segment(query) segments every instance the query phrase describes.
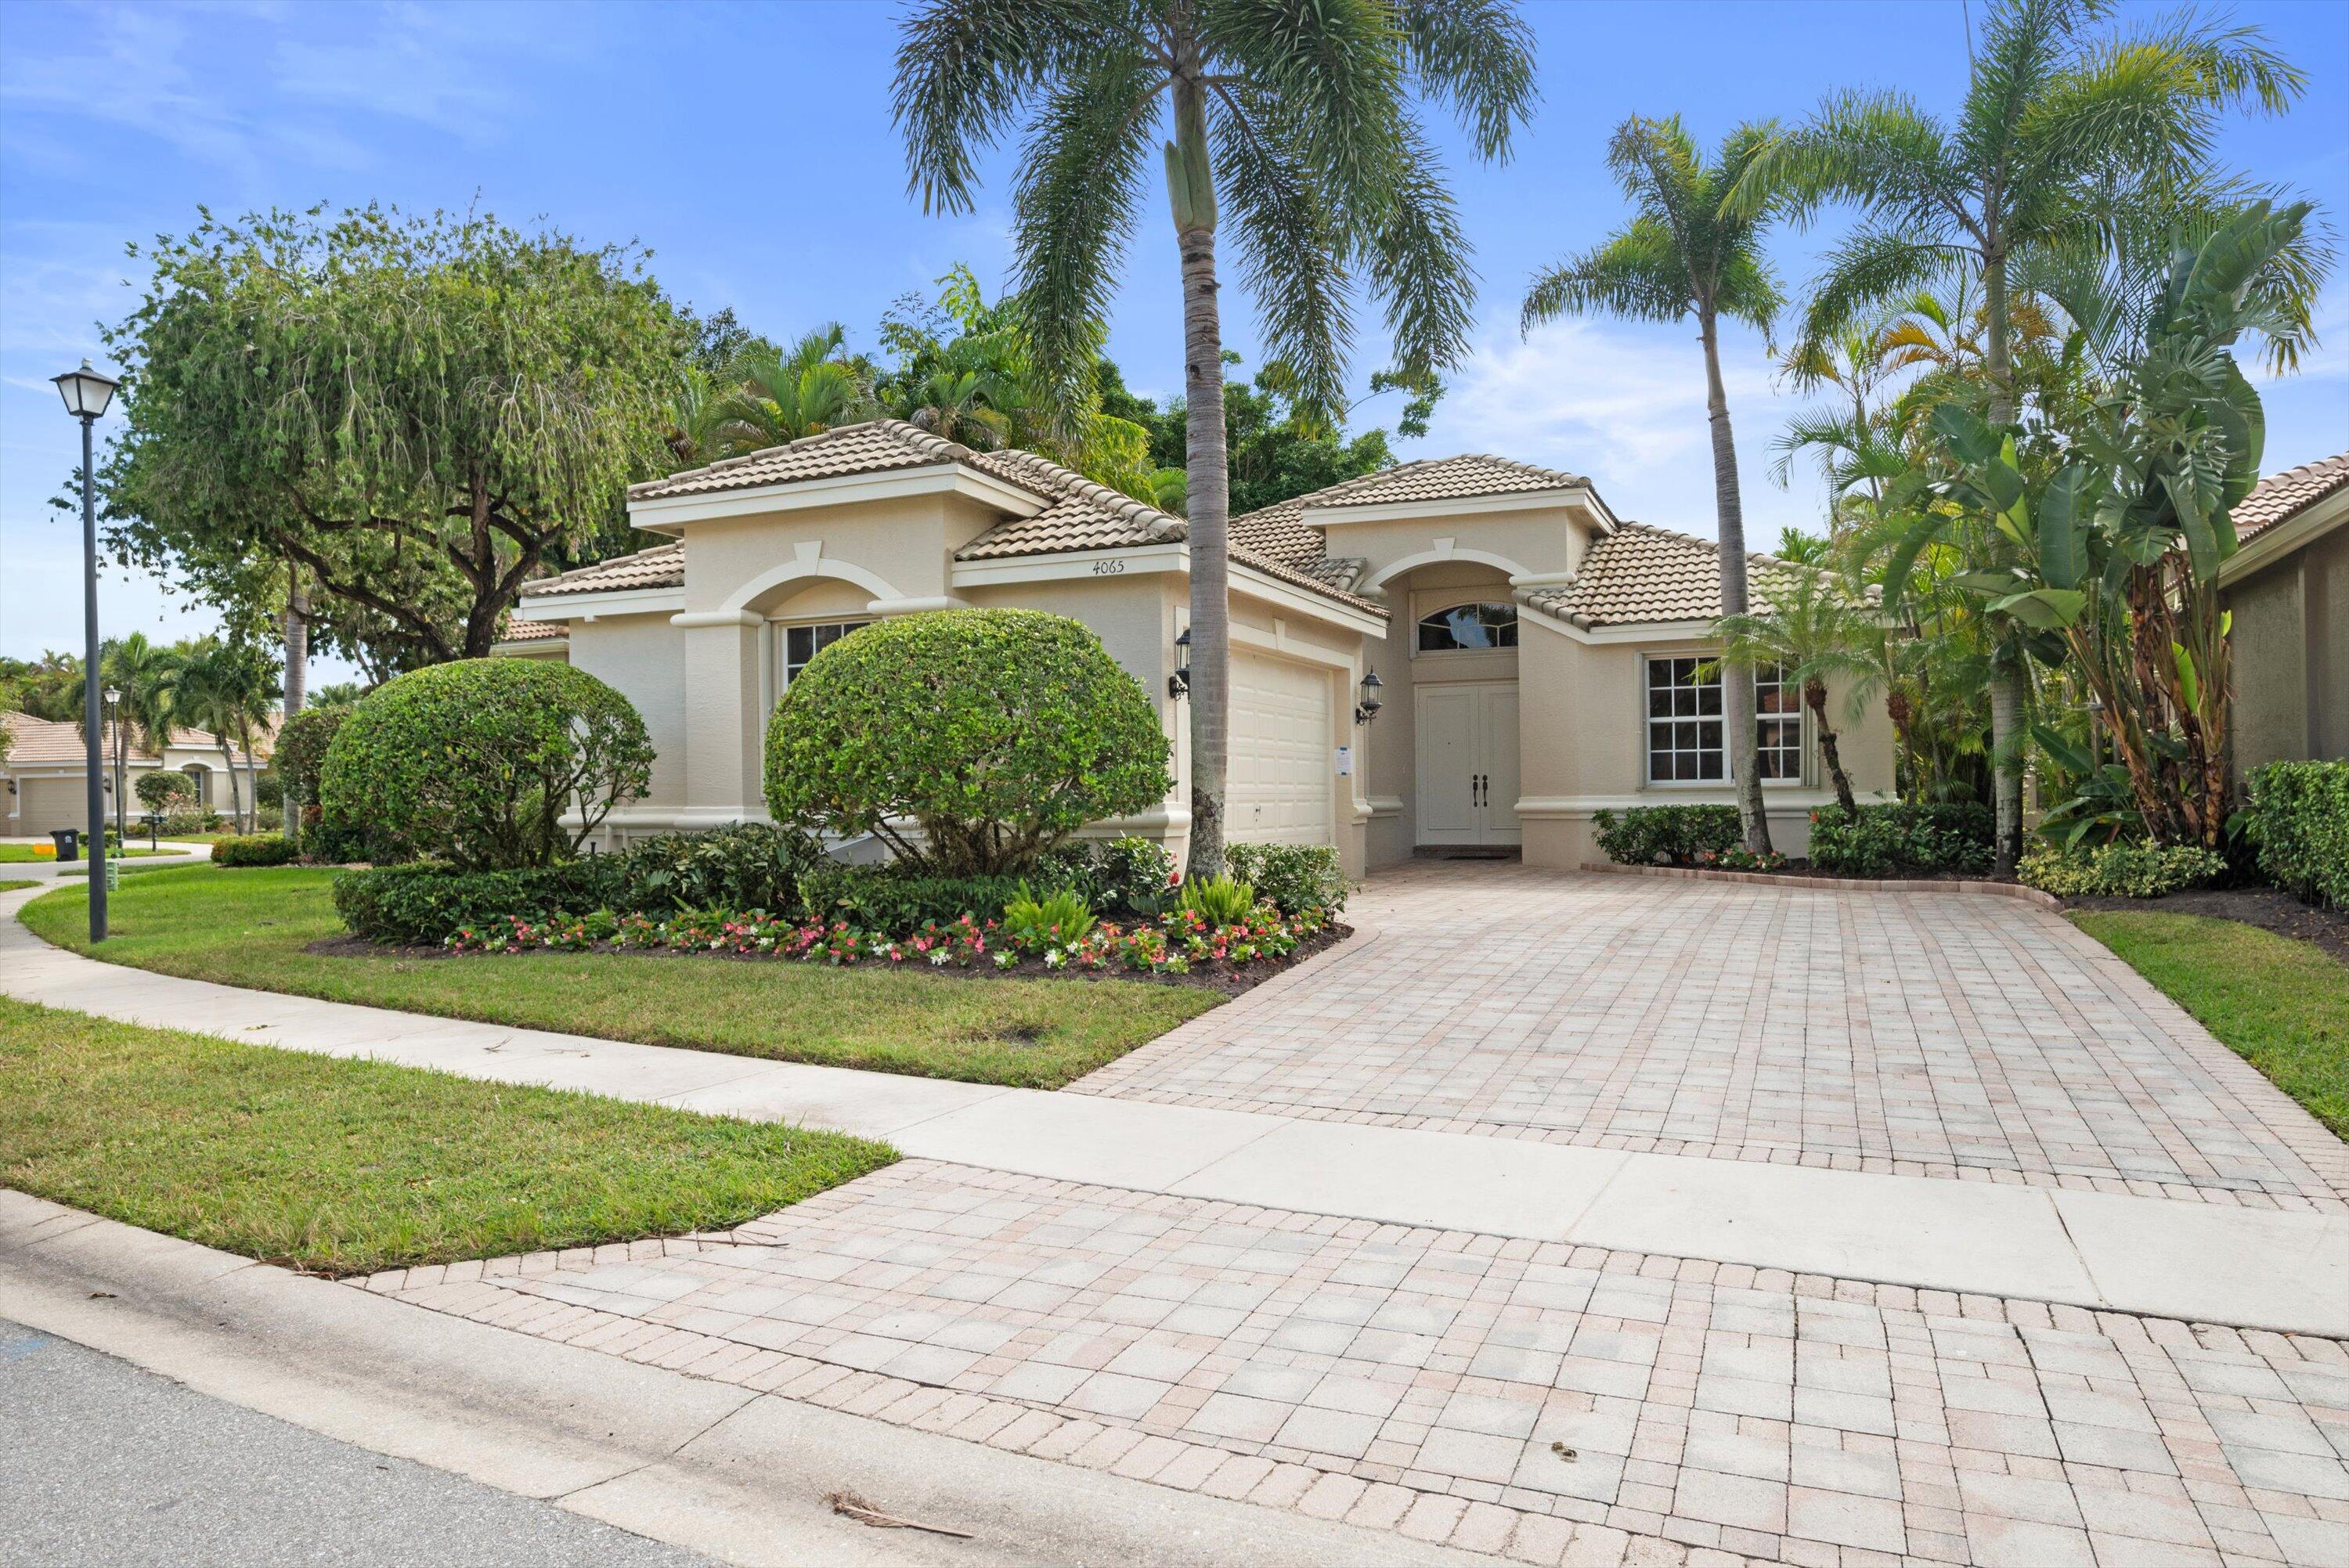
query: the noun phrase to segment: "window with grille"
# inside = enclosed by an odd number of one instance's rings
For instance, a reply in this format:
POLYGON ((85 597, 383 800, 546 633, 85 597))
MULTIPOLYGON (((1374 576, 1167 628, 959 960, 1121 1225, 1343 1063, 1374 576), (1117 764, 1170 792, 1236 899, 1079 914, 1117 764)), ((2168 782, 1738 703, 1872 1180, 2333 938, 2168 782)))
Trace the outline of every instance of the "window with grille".
MULTIPOLYGON (((1723 689, 1717 672, 1699 679, 1704 656, 1652 656, 1646 661, 1647 739, 1647 777, 1650 783, 1722 782, 1731 776, 1725 754, 1723 689)), ((1760 777, 1766 782, 1799 782, 1803 769, 1803 727, 1799 689, 1779 665, 1756 666, 1756 724, 1760 777)))
POLYGON ((786 689, 819 652, 849 634, 871 623, 863 620, 789 626, 783 629, 783 684, 786 689))
POLYGON ((1516 604, 1506 603, 1478 603, 1454 606, 1424 615, 1417 623, 1415 647, 1421 653, 1511 648, 1517 646, 1518 624, 1516 604))

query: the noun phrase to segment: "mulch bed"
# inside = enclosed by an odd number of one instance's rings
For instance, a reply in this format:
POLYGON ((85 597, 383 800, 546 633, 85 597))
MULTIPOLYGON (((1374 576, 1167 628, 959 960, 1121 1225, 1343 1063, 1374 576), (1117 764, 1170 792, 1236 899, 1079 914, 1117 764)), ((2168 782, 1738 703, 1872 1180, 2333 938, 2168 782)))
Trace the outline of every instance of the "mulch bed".
MULTIPOLYGON (((1301 940, 1287 958, 1261 960, 1240 968, 1223 963, 1200 964, 1183 974, 1113 969, 1096 971, 1048 967, 1040 959, 1029 959, 1007 970, 986 965, 968 967, 864 961, 851 967, 860 970, 898 970, 979 982, 1008 978, 1096 981, 1115 979, 1203 988, 1235 997, 1281 974, 1353 934, 1352 927, 1335 922, 1314 935, 1301 940)), ((305 953, 326 957, 367 957, 425 961, 505 960, 545 956, 574 956, 588 954, 632 958, 718 962, 802 964, 805 960, 778 960, 769 955, 668 948, 624 948, 609 945, 565 953, 534 948, 519 954, 457 954, 438 946, 383 944, 348 934, 306 944, 305 953)))
POLYGON ((2064 900, 2064 909, 2073 911, 2178 913, 2238 921, 2315 945, 2337 960, 2349 965, 2349 913, 2307 905, 2287 892, 2271 887, 2188 891, 2154 899, 2078 897, 2064 900))

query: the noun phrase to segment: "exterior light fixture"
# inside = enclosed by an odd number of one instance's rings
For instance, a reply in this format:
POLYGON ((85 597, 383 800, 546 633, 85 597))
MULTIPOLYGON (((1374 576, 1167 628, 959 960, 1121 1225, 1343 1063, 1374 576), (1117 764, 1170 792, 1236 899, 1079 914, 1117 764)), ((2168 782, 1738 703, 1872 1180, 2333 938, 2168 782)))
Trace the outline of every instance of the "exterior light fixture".
POLYGON ((101 669, 97 588, 98 553, 95 516, 93 425, 104 412, 119 383, 93 370, 86 358, 78 368, 53 377, 67 411, 80 421, 82 449, 80 481, 83 516, 86 654, 85 657, 86 818, 90 841, 88 903, 89 937, 93 944, 105 940, 108 932, 105 798, 109 789, 103 768, 101 696, 98 677, 101 669))
POLYGON ((1187 696, 1190 687, 1189 652, 1191 642, 1190 630, 1186 625, 1174 640, 1175 656, 1175 667, 1168 676, 1167 686, 1170 700, 1178 700, 1187 696))
POLYGON ((1358 703, 1355 712, 1355 721, 1358 726, 1366 726, 1373 720, 1384 705, 1381 695, 1384 684, 1372 667, 1361 682, 1358 703))

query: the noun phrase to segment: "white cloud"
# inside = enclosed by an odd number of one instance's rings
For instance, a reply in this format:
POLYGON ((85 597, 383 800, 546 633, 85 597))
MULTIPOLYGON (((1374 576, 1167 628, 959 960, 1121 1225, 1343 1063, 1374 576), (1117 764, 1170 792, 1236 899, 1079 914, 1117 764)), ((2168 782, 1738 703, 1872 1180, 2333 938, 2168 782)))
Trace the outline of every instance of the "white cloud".
MULTIPOLYGON (((1413 444, 1412 457, 1479 451, 1588 475, 1617 514, 1710 538, 1716 514, 1703 363, 1692 325, 1662 326, 1571 320, 1543 326, 1521 341, 1513 325, 1491 324, 1438 407, 1425 440, 1413 444)), ((1788 490, 1768 481, 1769 443, 1801 400, 1779 395, 1760 346, 1735 335, 1723 346, 1723 379, 1738 449, 1744 512, 1750 543, 1766 549, 1783 526, 1816 527, 1823 505, 1816 479, 1798 470, 1788 490)))

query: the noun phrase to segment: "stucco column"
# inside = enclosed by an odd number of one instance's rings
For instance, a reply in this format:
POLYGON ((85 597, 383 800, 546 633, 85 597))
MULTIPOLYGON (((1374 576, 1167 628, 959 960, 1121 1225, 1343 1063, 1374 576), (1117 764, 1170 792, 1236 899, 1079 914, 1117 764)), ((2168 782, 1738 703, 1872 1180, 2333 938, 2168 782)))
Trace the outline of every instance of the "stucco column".
POLYGON ((765 716, 761 710, 761 616, 750 611, 687 612, 671 616, 671 624, 681 629, 685 660, 686 793, 688 807, 695 811, 754 816, 763 811, 760 747, 765 716))

